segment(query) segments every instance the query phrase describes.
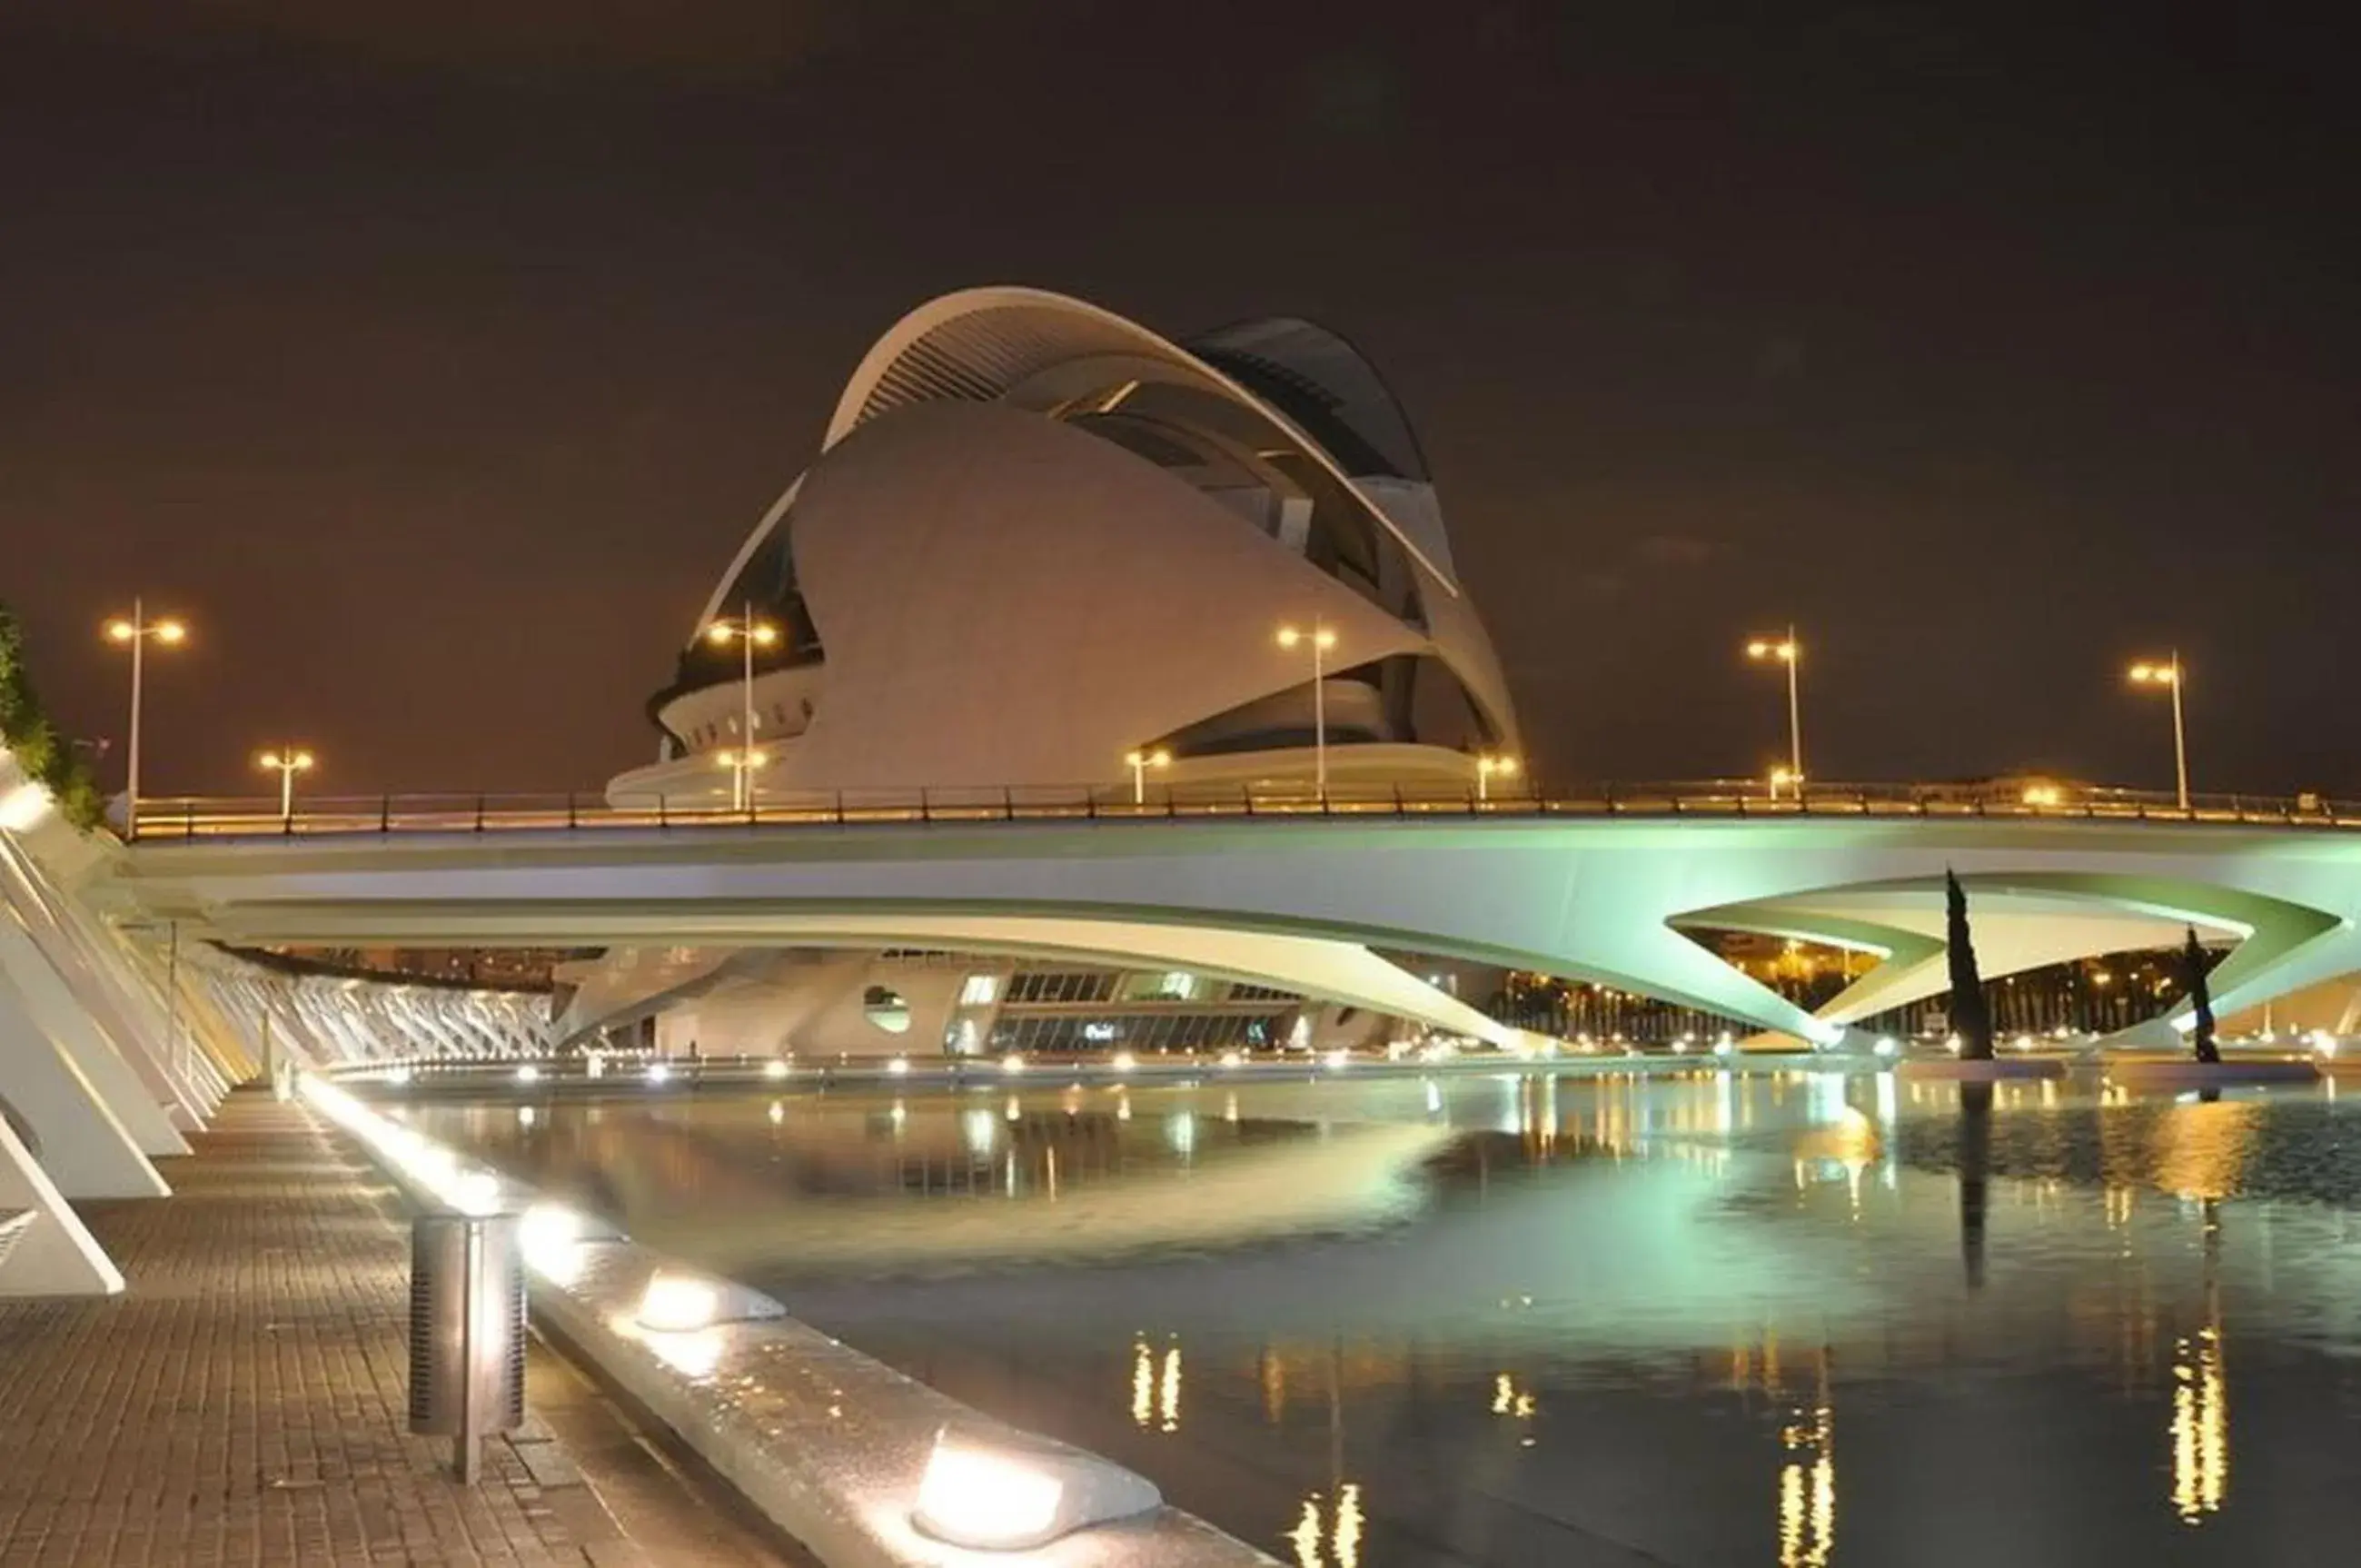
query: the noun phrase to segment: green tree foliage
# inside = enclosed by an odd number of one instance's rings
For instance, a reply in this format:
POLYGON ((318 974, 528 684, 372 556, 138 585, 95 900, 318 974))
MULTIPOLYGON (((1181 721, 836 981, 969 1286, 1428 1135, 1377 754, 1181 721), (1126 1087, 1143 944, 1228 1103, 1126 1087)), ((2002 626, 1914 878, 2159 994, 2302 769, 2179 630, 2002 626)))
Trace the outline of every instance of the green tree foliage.
POLYGON ((49 791, 62 814, 78 828, 90 831, 103 825, 104 798, 88 764, 59 733, 39 702, 27 669, 21 627, 10 608, 0 603, 0 740, 14 756, 20 770, 49 791))

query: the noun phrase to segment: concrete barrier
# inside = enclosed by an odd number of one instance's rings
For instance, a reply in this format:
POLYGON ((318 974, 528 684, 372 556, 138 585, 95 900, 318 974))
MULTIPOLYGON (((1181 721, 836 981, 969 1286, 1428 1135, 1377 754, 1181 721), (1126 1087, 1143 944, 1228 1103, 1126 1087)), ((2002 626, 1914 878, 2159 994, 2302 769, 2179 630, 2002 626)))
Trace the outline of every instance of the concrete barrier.
POLYGON ((313 1077, 301 1086, 306 1102, 357 1138, 412 1200, 475 1211, 524 1212, 533 1310, 539 1321, 667 1428, 778 1526, 830 1568, 1277 1568, 1277 1560, 1168 1505, 1125 1521, 1091 1527, 1048 1544, 1015 1552, 964 1551, 921 1534, 910 1521, 939 1434, 955 1429, 965 1444, 1002 1442, 1011 1450, 1107 1462, 1002 1423, 785 1315, 762 1293, 686 1266, 463 1157, 384 1116, 341 1087, 313 1077), (709 1282, 714 1293, 712 1321, 704 1327, 659 1332, 637 1321, 649 1282, 660 1272, 709 1282))

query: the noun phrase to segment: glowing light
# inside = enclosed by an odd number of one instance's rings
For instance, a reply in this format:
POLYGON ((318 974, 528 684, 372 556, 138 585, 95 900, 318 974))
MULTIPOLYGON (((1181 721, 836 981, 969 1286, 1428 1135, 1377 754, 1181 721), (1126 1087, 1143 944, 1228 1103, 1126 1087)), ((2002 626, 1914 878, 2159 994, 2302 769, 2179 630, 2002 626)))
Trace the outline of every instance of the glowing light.
POLYGON ((542 1075, 538 1066, 529 1063, 519 1066, 515 1070, 515 1080, 521 1084, 532 1084, 539 1081, 542 1075))
POLYGON ((1241 1066, 1245 1059, 1242 1052, 1235 1049, 1228 1049, 1222 1053, 1219 1059, 1219 1065, 1225 1069, 1235 1069, 1241 1066))
POLYGON ((886 1071, 893 1076, 907 1076, 911 1069, 909 1060, 903 1057, 896 1057, 890 1059, 886 1065, 886 1071))
POLYGON ((1351 1065, 1352 1058, 1349 1051, 1343 1048, 1337 1048, 1330 1051, 1323 1058, 1324 1066, 1331 1070, 1343 1070, 1351 1065))
POLYGON ((642 1328, 659 1333, 690 1333, 710 1326, 721 1302, 719 1290, 708 1281, 659 1270, 649 1279, 634 1317, 642 1328))
POLYGON ((2324 1058, 2333 1058, 2338 1053, 2339 1042, 2336 1036, 2325 1029, 2317 1029, 2310 1036, 2310 1044, 2315 1052, 2324 1058))
POLYGON ((2212 1324, 2177 1341, 2175 1348, 2173 1415, 2169 1429, 2173 1450, 2172 1505, 2182 1522, 2195 1526, 2224 1507, 2229 1476, 2229 1441, 2224 1370, 2220 1329, 2212 1324))
POLYGON ((1115 1071, 1126 1073, 1135 1069, 1137 1064, 1137 1059, 1133 1053, 1127 1050, 1115 1052, 1110 1059, 1110 1065, 1115 1071))
POLYGON ((783 1058, 774 1058, 765 1063, 763 1069, 763 1078, 774 1081, 785 1080, 790 1076, 791 1069, 790 1064, 783 1058))
POLYGON ((1012 1052, 1005 1056, 1001 1062, 1001 1068, 1004 1073, 1012 1075, 1020 1074, 1026 1070, 1027 1066, 1026 1059, 1018 1053, 1012 1052))
POLYGON ((414 1070, 411 1066, 401 1065, 389 1069, 385 1076, 388 1082, 397 1086, 406 1086, 413 1080, 414 1070))
POLYGON ((501 1189, 499 1179, 488 1172, 475 1171, 458 1175, 445 1190, 445 1196, 453 1207, 466 1213, 479 1215, 496 1213, 500 1207, 501 1189))
POLYGON ((520 1126, 527 1128, 533 1127, 537 1120, 536 1107, 530 1105, 524 1105, 517 1107, 516 1119, 520 1126))
POLYGON ((1061 1480, 1016 1458, 951 1442, 947 1436, 939 1438, 921 1481, 914 1521, 925 1531, 954 1544, 985 1550, 1016 1550, 1040 1544, 1055 1538, 1065 1488, 1061 1480))
POLYGON ((670 1081, 671 1070, 667 1064, 661 1061, 650 1063, 645 1071, 645 1079, 650 1084, 661 1085, 670 1081))
POLYGON ((687 1378, 701 1380, 713 1376, 728 1342, 725 1329, 716 1326, 692 1332, 653 1334, 643 1342, 658 1358, 687 1378))
POLYGON ((1335 647, 1336 634, 1333 629, 1325 626, 1318 626, 1308 635, 1293 626, 1281 626, 1277 634, 1278 644, 1284 649, 1292 649, 1307 641, 1323 652, 1335 647))
POLYGON ((1873 1050, 1875 1055, 1883 1058, 1892 1058, 1897 1056, 1900 1050, 1900 1042, 1891 1036, 1880 1037, 1874 1044, 1873 1050))
POLYGON ((560 1204, 538 1203, 529 1207, 520 1221, 519 1235, 522 1256, 531 1269, 563 1288, 576 1284, 583 1269, 586 1222, 579 1213, 560 1204))
POLYGON ((50 801, 47 791, 38 784, 27 782, 19 784, 0 796, 0 829, 19 832, 27 831, 39 824, 49 812, 50 801))
POLYGON ((2034 1049, 2036 1043, 2032 1036, 2028 1034, 2019 1034, 2013 1042, 2015 1048, 2021 1052, 2028 1052, 2034 1049))

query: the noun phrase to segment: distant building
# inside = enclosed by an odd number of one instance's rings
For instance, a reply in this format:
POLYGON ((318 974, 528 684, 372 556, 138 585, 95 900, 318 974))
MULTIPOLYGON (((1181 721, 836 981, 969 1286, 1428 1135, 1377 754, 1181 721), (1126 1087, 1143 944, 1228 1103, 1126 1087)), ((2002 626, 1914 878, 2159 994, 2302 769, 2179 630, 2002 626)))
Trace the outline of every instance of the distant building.
POLYGON ((1296 319, 1250 323, 1179 345, 1079 300, 1004 287, 951 294, 912 312, 869 352, 842 394, 816 461, 759 521, 686 636, 672 678, 647 705, 660 733, 658 761, 613 780, 612 799, 708 804, 730 796, 732 771, 719 759, 745 747, 744 644, 704 635, 714 623, 750 611, 777 640, 755 647, 751 741, 764 756, 757 794, 781 802, 831 790, 1128 785, 1126 755, 1144 749, 1170 755, 1152 783, 1159 789, 1312 780, 1315 707, 1309 641, 1291 653, 1274 644, 1282 623, 1332 634, 1321 662, 1331 782, 1468 786, 1478 752, 1521 751, 1516 717, 1488 636, 1456 579, 1436 493, 1406 420, 1369 365, 1334 334, 1296 319))
MULTIPOLYGON (((659 732, 656 760, 610 782, 614 802, 689 808, 730 803, 751 743, 756 805, 786 806, 926 788, 939 800, 1054 789, 1069 799, 1312 791, 1320 718, 1331 789, 1472 790, 1480 756, 1520 753, 1518 721, 1488 635, 1457 579, 1435 489, 1408 422, 1371 366, 1337 335, 1301 319, 1254 322, 1179 344, 1095 306, 1037 290, 993 287, 951 294, 914 310, 870 349, 840 398, 816 460, 763 516, 719 578, 647 711, 659 732)), ((566 968, 567 1028, 630 1031, 668 1051, 968 1054, 1309 1048, 1392 1036, 1394 1020, 1262 985, 1088 951, 1034 959, 893 949, 639 949, 566 968)))

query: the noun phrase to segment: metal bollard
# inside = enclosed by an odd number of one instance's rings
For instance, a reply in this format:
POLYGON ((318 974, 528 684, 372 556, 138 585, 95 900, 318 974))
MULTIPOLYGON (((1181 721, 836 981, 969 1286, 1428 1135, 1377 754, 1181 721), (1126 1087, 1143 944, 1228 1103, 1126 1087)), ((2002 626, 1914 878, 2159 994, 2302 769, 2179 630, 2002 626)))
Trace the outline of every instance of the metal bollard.
POLYGON ((410 1338, 410 1428, 415 1434, 455 1438, 454 1470, 461 1481, 473 1486, 480 1477, 482 1441, 487 1436, 516 1430, 523 1421, 526 1297, 518 1215, 435 1212, 413 1220, 410 1338))

